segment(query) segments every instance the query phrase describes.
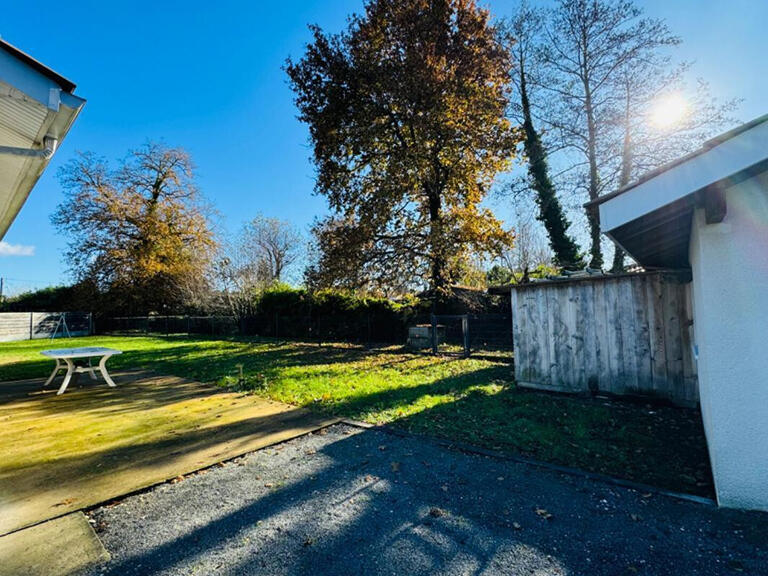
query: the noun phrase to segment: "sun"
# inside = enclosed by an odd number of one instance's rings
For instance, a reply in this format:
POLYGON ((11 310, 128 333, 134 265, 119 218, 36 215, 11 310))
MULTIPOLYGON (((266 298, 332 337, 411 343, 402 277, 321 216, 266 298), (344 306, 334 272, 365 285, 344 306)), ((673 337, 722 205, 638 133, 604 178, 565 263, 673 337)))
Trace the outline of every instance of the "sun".
POLYGON ((679 93, 672 93, 658 99, 651 110, 650 120, 652 125, 661 130, 668 129, 682 121, 689 112, 689 106, 687 101, 683 95, 679 93))

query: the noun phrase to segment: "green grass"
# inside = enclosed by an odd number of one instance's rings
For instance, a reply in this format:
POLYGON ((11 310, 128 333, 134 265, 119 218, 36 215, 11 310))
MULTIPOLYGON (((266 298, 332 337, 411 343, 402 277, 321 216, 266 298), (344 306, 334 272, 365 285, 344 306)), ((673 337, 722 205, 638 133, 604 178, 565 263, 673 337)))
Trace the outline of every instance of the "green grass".
POLYGON ((569 397, 519 389, 514 386, 510 364, 478 359, 443 358, 409 353, 398 347, 369 350, 351 345, 328 345, 260 340, 167 337, 98 337, 55 341, 30 341, 0 344, 0 380, 45 377, 53 364, 38 353, 45 348, 94 345, 116 347, 125 353, 110 360, 112 369, 142 368, 250 390, 276 400, 308 407, 315 411, 376 423, 392 423, 405 429, 469 443, 696 494, 711 495, 712 487, 704 438, 698 411, 569 397), (244 380, 239 380, 239 364, 243 367, 244 380))

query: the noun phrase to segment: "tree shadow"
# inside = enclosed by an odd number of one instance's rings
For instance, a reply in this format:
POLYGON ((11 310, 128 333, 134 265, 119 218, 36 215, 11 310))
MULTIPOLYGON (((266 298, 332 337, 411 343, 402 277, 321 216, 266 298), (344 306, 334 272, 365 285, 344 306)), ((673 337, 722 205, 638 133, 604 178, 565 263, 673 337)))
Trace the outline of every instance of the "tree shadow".
POLYGON ((405 430, 492 449, 498 451, 659 487, 664 489, 714 498, 714 485, 700 410, 666 406, 654 406, 611 400, 580 398, 507 386, 494 393, 476 389, 457 399, 398 419, 394 425, 405 430))
MULTIPOLYGON (((194 341, 182 337, 157 337, 174 345, 157 349, 126 350, 123 354, 114 356, 108 361, 108 369, 118 371, 122 370, 145 369, 209 382, 238 374, 240 364, 246 372, 259 373, 274 379, 282 369, 298 366, 329 365, 359 361, 384 355, 400 356, 408 352, 402 348, 387 346, 380 349, 351 344, 322 344, 267 339, 223 338, 198 339, 194 341), (219 346, 213 348, 205 346, 206 341, 219 346)), ((38 378, 45 381, 55 364, 49 359, 41 357, 0 366, 0 403, 7 395, 3 390, 6 386, 4 381, 38 378)), ((395 358, 390 364, 409 361, 395 358)), ((51 347, 66 347, 60 345, 51 347)))
MULTIPOLYGON (((636 493, 586 481, 567 481, 556 475, 508 462, 462 454, 412 439, 393 438, 372 430, 346 436, 337 432, 315 452, 294 452, 285 485, 265 486, 259 474, 264 463, 246 464, 243 481, 231 494, 248 491, 233 510, 216 507, 208 494, 200 503, 217 509, 192 521, 183 509, 176 518, 158 518, 158 510, 174 514, 173 502, 189 501, 200 489, 224 493, 236 480, 223 474, 207 484, 192 477, 178 497, 165 491, 166 503, 147 518, 152 525, 143 529, 169 534, 164 525, 185 522, 183 528, 171 530, 172 536, 144 541, 138 537, 134 549, 105 567, 107 574, 140 574, 213 569, 229 574, 285 573, 298 574, 482 574, 486 573, 599 574, 635 573, 638 559, 649 559, 661 566, 683 566, 692 574, 711 574, 715 559, 725 554, 747 570, 759 567, 768 555, 765 545, 768 526, 758 515, 748 516, 660 498, 649 500, 636 493), (725 532, 752 522, 747 547, 737 538, 723 539, 725 532), (547 520, 536 510, 545 506, 555 517, 547 520), (691 547, 687 531, 697 535, 697 545, 691 547), (229 550, 238 551, 229 562, 224 558, 229 550)), ((97 521, 120 514, 119 507, 96 513, 97 521)), ((145 514, 134 508, 126 514, 145 514)))

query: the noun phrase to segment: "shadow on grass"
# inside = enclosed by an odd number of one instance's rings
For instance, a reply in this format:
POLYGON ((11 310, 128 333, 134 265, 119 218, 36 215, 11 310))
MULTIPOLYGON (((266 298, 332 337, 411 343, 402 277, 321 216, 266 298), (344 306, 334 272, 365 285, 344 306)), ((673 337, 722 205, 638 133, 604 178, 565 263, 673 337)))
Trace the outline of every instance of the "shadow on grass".
POLYGON ((506 387, 496 393, 474 390, 461 398, 395 421, 394 425, 409 431, 426 434, 575 468, 656 486, 660 488, 714 498, 714 489, 700 410, 633 404, 571 397, 506 387))
MULTIPOLYGON (((699 411, 579 398, 517 389, 511 386, 497 387, 495 391, 477 389, 493 382, 509 382, 509 366, 500 364, 468 370, 462 360, 445 358, 439 364, 443 367, 456 363, 458 373, 429 382, 429 375, 425 375, 425 383, 400 385, 394 377, 387 387, 373 392, 340 394, 330 382, 328 394, 316 403, 304 396, 299 402, 321 413, 371 421, 387 420, 403 428, 641 482, 684 492, 712 496, 712 481, 699 411)), ((240 363, 246 373, 271 381, 279 379, 283 370, 304 366, 313 368, 305 378, 345 378, 334 372, 338 365, 378 357, 372 370, 395 369, 412 374, 433 365, 407 365, 421 356, 403 354, 402 349, 369 350, 359 346, 320 346, 316 344, 235 338, 194 341, 169 337, 170 348, 132 350, 109 361, 113 371, 125 367, 150 367, 156 371, 210 382, 236 374, 240 363), (392 354, 392 359, 379 360, 382 354, 392 354)), ((139 411, 173 399, 164 391, 146 390, 141 399, 103 404, 102 410, 139 411)), ((51 409, 64 410, 68 404, 61 400, 50 404, 51 409)), ((8 401, 0 384, 0 403, 8 401)), ((94 390, 96 402, 106 392, 94 390)), ((30 371, 45 362, 30 362, 30 371)), ((368 369, 351 365, 351 371, 368 369)))
MULTIPOLYGON (((355 345, 332 344, 326 345, 302 342, 291 342, 263 339, 227 338, 199 338, 191 341, 187 338, 170 336, 154 338, 169 345, 159 348, 125 349, 123 354, 111 357, 107 366, 109 370, 146 369, 208 382, 212 382, 226 376, 232 376, 238 373, 238 364, 242 364, 245 372, 257 372, 273 377, 282 369, 297 366, 330 365, 359 360, 372 356, 404 354, 404 349, 395 347, 371 348, 355 345)), ((3 381, 39 378, 46 379, 55 365, 49 358, 32 359, 0 365, 0 389, 3 381)), ((45 348, 59 348, 72 346, 57 340, 45 348)), ((393 366, 403 360, 396 359, 389 363, 393 366)))

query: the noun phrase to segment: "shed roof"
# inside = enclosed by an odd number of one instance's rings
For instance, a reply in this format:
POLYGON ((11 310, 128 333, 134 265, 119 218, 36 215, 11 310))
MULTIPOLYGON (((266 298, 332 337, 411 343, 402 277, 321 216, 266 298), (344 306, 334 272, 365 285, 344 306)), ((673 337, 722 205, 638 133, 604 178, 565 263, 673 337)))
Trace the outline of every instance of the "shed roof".
POLYGON ((689 268, 688 249, 693 211, 696 205, 706 206, 708 219, 723 219, 726 209, 722 194, 724 188, 768 170, 768 113, 709 140, 699 149, 648 173, 633 183, 587 204, 598 207, 602 231, 634 258, 638 263, 647 268, 689 268))

